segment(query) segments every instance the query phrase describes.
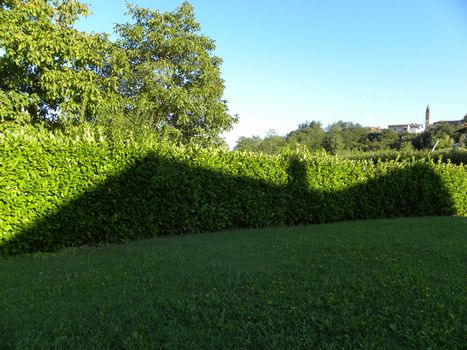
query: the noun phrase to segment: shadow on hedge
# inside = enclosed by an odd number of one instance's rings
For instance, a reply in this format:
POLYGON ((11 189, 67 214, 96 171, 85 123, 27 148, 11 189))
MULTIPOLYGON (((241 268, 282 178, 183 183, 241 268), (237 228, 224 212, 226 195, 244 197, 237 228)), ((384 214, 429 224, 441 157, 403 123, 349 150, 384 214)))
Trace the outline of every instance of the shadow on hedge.
POLYGON ((4 255, 40 251, 51 251, 64 246, 90 245, 106 242, 122 242, 130 240, 172 234, 180 234, 220 230, 231 228, 250 228, 271 225, 319 223, 346 220, 408 216, 452 215, 455 211, 449 194, 429 165, 421 163, 404 169, 398 169, 363 184, 335 192, 315 191, 308 189, 306 167, 297 159, 291 159, 287 170, 288 176, 288 185, 279 186, 246 177, 228 175, 164 158, 156 154, 149 154, 124 171, 60 208, 56 213, 37 221, 0 247, 4 255))

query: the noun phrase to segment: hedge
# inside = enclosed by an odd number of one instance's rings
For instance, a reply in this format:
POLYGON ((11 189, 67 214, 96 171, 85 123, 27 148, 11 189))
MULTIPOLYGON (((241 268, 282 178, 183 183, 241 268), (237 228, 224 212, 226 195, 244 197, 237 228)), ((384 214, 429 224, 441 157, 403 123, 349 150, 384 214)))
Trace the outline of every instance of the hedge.
POLYGON ((108 242, 119 242, 162 235, 212 231, 231 228, 313 223, 347 220, 402 216, 467 215, 467 183, 466 166, 424 160, 380 161, 340 159, 332 156, 291 153, 274 156, 217 149, 183 148, 165 145, 112 147, 104 141, 59 137, 51 133, 34 135, 28 130, 0 130, 0 251, 2 255, 41 251, 51 251, 61 247, 108 242))
POLYGON ((463 149, 453 149, 451 150, 437 150, 433 152, 429 150, 415 150, 407 151, 387 150, 367 152, 357 151, 350 151, 340 156, 344 158, 355 160, 369 160, 375 162, 381 161, 386 162, 392 160, 424 160, 437 162, 450 163, 458 165, 467 165, 467 150, 463 149))

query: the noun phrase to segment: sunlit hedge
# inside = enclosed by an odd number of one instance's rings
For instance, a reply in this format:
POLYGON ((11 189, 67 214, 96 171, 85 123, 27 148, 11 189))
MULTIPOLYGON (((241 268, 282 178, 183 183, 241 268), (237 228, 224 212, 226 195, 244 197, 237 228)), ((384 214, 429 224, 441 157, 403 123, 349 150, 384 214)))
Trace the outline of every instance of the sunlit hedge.
POLYGON ((342 155, 343 158, 355 160, 369 160, 374 162, 396 160, 396 161, 403 160, 432 160, 435 162, 452 163, 458 165, 467 165, 467 150, 457 149, 453 149, 449 150, 438 150, 433 152, 430 150, 415 150, 407 151, 387 150, 370 152, 350 151, 342 155))
POLYGON ((14 128, 0 131, 0 250, 3 255, 37 251, 48 251, 64 246, 124 241, 155 236, 218 230, 236 227, 259 227, 270 225, 316 223, 345 220, 400 216, 467 215, 467 167, 424 160, 410 160, 381 162, 341 159, 326 155, 307 155, 292 153, 273 156, 216 149, 182 148, 160 144, 113 146, 93 136, 75 138, 14 128))

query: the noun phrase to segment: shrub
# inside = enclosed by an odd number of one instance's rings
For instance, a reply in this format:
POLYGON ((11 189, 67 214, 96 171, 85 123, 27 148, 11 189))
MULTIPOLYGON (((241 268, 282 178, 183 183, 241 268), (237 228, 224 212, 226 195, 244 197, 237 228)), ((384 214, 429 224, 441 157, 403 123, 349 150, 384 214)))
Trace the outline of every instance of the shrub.
POLYGON ((452 215, 467 215, 467 183, 466 166, 427 160, 379 161, 343 159, 324 154, 304 154, 293 152, 272 156, 262 154, 193 147, 176 147, 163 144, 112 146, 90 134, 85 138, 71 138, 57 134, 43 133, 23 128, 0 131, 0 250, 3 255, 37 251, 49 251, 64 246, 118 242, 161 235, 219 230, 234 227, 260 227, 268 225, 315 223, 343 220, 403 216, 452 215))
POLYGON ((458 165, 462 164, 467 165, 467 151, 463 150, 451 149, 453 150, 440 150, 433 152, 429 150, 406 150, 404 151, 388 150, 372 152, 366 152, 352 151, 340 156, 342 156, 348 159, 359 160, 370 160, 374 162, 382 161, 410 159, 411 160, 415 159, 418 160, 432 160, 435 162, 452 163, 458 165))

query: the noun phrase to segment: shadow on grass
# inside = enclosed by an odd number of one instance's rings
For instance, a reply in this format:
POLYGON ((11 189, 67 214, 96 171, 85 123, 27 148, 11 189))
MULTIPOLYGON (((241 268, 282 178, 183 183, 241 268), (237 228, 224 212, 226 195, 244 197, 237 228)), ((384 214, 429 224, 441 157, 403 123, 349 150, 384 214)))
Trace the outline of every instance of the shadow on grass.
POLYGON ((4 255, 40 251, 50 251, 61 247, 108 242, 120 242, 163 235, 221 230, 229 228, 247 228, 271 225, 320 223, 344 220, 408 216, 450 215, 454 213, 453 205, 448 191, 444 188, 440 179, 429 166, 421 163, 402 169, 397 169, 365 183, 336 192, 310 190, 307 181, 307 170, 302 162, 296 159, 291 160, 287 169, 288 183, 282 187, 247 177, 227 175, 222 173, 172 160, 153 153, 141 158, 132 166, 58 209, 56 213, 35 222, 0 247, 4 255))

